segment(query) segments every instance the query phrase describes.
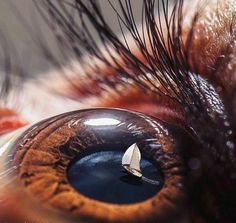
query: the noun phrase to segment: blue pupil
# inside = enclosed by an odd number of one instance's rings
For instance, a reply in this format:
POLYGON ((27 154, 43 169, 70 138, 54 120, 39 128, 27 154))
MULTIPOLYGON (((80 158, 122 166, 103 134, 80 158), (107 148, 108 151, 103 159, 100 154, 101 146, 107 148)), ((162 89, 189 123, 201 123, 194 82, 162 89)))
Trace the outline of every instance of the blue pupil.
POLYGON ((75 161, 68 170, 68 179, 71 185, 80 193, 90 198, 100 201, 117 204, 129 204, 143 201, 157 194, 163 186, 163 179, 161 174, 157 167, 155 167, 152 163, 145 159, 141 159, 141 168, 143 175, 147 178, 159 181, 159 185, 152 184, 143 180, 127 174, 122 171, 121 162, 124 152, 120 151, 99 151, 85 156, 75 161))

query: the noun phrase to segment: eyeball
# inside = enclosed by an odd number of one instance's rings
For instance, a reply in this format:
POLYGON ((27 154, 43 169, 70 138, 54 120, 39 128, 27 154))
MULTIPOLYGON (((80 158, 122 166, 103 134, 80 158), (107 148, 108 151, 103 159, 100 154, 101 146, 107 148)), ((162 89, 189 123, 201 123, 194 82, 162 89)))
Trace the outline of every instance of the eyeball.
POLYGON ((4 152, 5 155, 1 163, 1 172, 11 170, 4 177, 4 181, 8 183, 3 189, 6 199, 11 199, 10 206, 5 206, 5 213, 1 220, 30 220, 34 222, 38 221, 73 222, 164 222, 172 221, 179 222, 187 216, 184 210, 187 206, 188 192, 185 184, 186 180, 186 168, 182 152, 192 144, 191 140, 181 129, 157 119, 135 112, 125 110, 99 108, 95 109, 79 110, 59 115, 42 121, 30 127, 14 139, 4 152), (11 207, 17 209, 14 216, 11 215, 12 211, 11 207))

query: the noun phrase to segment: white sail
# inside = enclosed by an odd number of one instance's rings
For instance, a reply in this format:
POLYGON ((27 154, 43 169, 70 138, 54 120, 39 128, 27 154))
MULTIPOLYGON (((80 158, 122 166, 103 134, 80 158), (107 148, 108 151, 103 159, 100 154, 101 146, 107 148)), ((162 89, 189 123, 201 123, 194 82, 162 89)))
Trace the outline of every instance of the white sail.
POLYGON ((142 177, 142 172, 141 174, 140 166, 141 154, 139 149, 136 143, 134 144, 132 144, 126 151, 123 157, 122 158, 122 167, 129 173, 133 175, 138 177, 142 177))

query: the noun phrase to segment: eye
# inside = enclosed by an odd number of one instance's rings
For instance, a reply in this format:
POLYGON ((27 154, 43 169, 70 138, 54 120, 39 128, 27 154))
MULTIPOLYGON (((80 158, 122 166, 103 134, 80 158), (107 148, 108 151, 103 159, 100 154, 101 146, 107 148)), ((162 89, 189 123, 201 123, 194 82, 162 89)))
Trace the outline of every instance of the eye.
MULTIPOLYGON (((58 1, 42 0, 34 1, 37 10, 45 20, 55 38, 60 53, 54 55, 40 31, 33 37, 46 59, 61 69, 42 80, 30 81, 26 88, 27 114, 38 114, 43 117, 39 108, 43 107, 47 116, 71 110, 70 101, 74 109, 83 108, 82 102, 87 106, 116 107, 139 111, 146 115, 128 111, 102 109, 81 111, 63 114, 39 123, 22 134, 17 140, 2 146, 10 150, 8 155, 14 159, 3 160, 3 167, 11 167, 2 170, 3 183, 13 179, 13 188, 6 193, 12 203, 5 207, 16 207, 16 199, 22 201, 22 207, 18 207, 19 219, 25 219, 26 214, 31 221, 47 216, 57 222, 78 218, 85 222, 89 220, 112 221, 123 215, 122 221, 154 221, 171 222, 179 220, 202 222, 234 222, 235 192, 235 91, 235 9, 233 0, 216 3, 212 0, 203 5, 196 1, 196 6, 192 7, 192 2, 178 0, 171 4, 167 1, 143 1, 140 13, 142 19, 139 27, 135 18, 133 8, 136 3, 128 0, 114 2, 108 1, 109 8, 117 19, 121 34, 120 39, 104 16, 104 10, 97 1, 58 1), (107 178, 111 181, 119 179, 118 184, 114 183, 104 192, 105 180, 100 181, 103 171, 124 173, 119 171, 120 161, 133 151, 129 161, 136 160, 134 165, 121 165, 128 175, 117 179, 117 174, 112 174, 107 178), (117 190, 126 196, 112 195, 106 191, 117 190), (157 155, 146 155, 147 151, 162 151, 157 155), (90 134, 94 132, 103 139, 102 143, 90 134), (137 163, 141 150, 141 172, 137 163), (134 125, 118 125, 117 120, 123 123, 137 123, 134 125), (154 150, 149 140, 157 139, 154 150), (67 124, 75 117, 76 125, 67 124), (140 176, 143 170, 141 181, 130 176, 140 176), (75 197, 79 195, 86 202, 81 202, 75 197), (68 64, 68 57, 73 57, 74 61, 68 64), (166 168, 170 168, 171 173, 167 175, 166 168), (149 202, 157 197, 159 202, 149 202), (95 177, 93 165, 97 165, 95 177), (121 134, 122 127, 128 129, 121 134), (32 100, 37 107, 31 107, 32 100), (141 135, 134 133, 134 127, 141 135), (74 147, 86 149, 77 151, 74 147), (100 125, 109 121, 110 125, 100 125), (93 111, 96 117, 90 118, 93 111), (111 134, 105 134, 109 128, 111 134), (33 207, 32 212, 26 211, 33 207), (108 162, 110 166, 104 169, 108 162), (90 184, 97 187, 86 186, 90 184)), ((8 53, 5 54, 6 71, 12 70, 24 78, 27 71, 18 64, 16 69, 10 62, 8 53)), ((6 76, 4 83, 9 84, 8 76, 6 76)), ((8 211, 4 212, 6 217, 11 217, 8 211)), ((3 86, 3 91, 9 88, 3 86)))
MULTIPOLYGON (((26 219, 30 218, 36 222, 40 212, 45 214, 39 218, 44 220, 54 219, 56 214, 72 219, 91 221, 121 221, 130 222, 135 221, 137 214, 140 222, 152 221, 156 219, 165 222, 182 212, 187 203, 186 168, 182 153, 189 146, 194 147, 194 143, 185 132, 160 120, 151 118, 140 113, 114 109, 87 109, 63 114, 43 121, 29 128, 21 134, 9 148, 5 157, 11 157, 1 160, 1 169, 15 169, 14 173, 6 174, 5 178, 12 178, 4 189, 15 198, 22 200, 20 208, 26 219), (141 170, 144 177, 136 178, 121 171, 121 162, 124 151, 133 144, 137 144, 141 154, 141 170), (29 209, 29 207, 38 207, 35 209, 29 209), (88 165, 90 170, 85 171, 88 165)), ((7 217, 8 211, 4 210, 7 217)))

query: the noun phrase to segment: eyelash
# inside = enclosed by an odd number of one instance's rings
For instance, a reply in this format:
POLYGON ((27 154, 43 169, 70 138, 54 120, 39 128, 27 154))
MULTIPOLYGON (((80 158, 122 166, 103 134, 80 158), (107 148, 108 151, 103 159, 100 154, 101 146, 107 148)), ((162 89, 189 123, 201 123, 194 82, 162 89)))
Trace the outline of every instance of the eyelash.
MULTIPOLYGON (((61 48, 61 52, 72 53, 74 57, 78 58, 82 68, 86 67, 90 68, 88 73, 84 68, 85 76, 85 80, 80 80, 89 90, 92 81, 96 82, 102 92, 104 91, 103 86, 106 85, 119 92, 115 87, 119 84, 127 86, 128 81, 130 86, 136 85, 143 91, 171 98, 174 102, 180 104, 187 113, 190 118, 196 120, 201 119, 213 126, 214 122, 209 111, 209 102, 205 95, 207 89, 212 90, 210 86, 198 75, 192 72, 189 64, 189 51, 196 25, 201 15, 202 8, 200 6, 193 17, 191 27, 188 33, 185 41, 183 41, 183 8, 184 0, 176 0, 174 4, 169 10, 170 3, 164 0, 156 1, 143 1, 141 31, 139 31, 133 14, 131 0, 118 1, 120 12, 117 9, 110 1, 108 1, 118 20, 123 39, 119 39, 112 29, 107 23, 103 15, 102 10, 98 2, 90 0, 85 3, 79 0, 69 3, 66 1, 58 1, 56 5, 49 0, 42 1, 34 1, 38 10, 48 25, 53 31, 56 41, 61 48), (98 67, 98 62, 114 71, 119 75, 108 75, 101 73, 98 67), (134 42, 141 56, 137 57, 131 49, 125 33, 129 34, 134 42), (95 40, 91 33, 91 25, 98 37, 99 41, 95 40), (91 59, 98 61, 93 64, 90 63, 91 59), (85 59, 80 57, 86 53, 85 59), (91 71, 97 74, 91 76, 91 71), (164 30, 167 30, 166 35, 164 35, 164 30), (80 22, 76 21, 78 16, 80 22)), ((53 62, 55 65, 60 66, 60 62, 40 40, 40 45, 45 57, 53 62)), ((67 54, 62 54, 63 58, 68 59, 67 54)), ((221 104, 220 98, 217 98, 219 105, 221 104)), ((78 93, 81 89, 77 88, 78 93)))
MULTIPOLYGON (((69 3, 66 1, 59 1, 55 4, 49 0, 36 1, 34 0, 35 6, 47 24, 52 30, 62 57, 65 60, 72 56, 78 58, 78 62, 84 70, 85 76, 79 80, 89 89, 91 89, 90 83, 94 81, 99 88, 100 92, 106 91, 103 86, 109 86, 109 88, 119 92, 117 85, 130 86, 138 86, 142 91, 167 97, 171 99, 183 107, 192 123, 196 120, 201 120, 209 125, 209 128, 214 129, 216 124, 211 116, 218 116, 221 121, 220 125, 226 121, 224 108, 221 115, 209 107, 209 100, 205 94, 208 91, 215 91, 200 76, 192 72, 189 63, 189 50, 194 33, 196 24, 201 16, 201 9, 200 5, 193 17, 191 27, 188 33, 185 41, 183 41, 183 8, 184 0, 176 0, 174 4, 169 10, 170 2, 162 0, 143 1, 141 31, 139 33, 132 9, 132 5, 130 0, 118 1, 121 12, 118 12, 115 6, 109 1, 108 1, 118 20, 123 39, 119 39, 108 24, 103 16, 101 7, 97 1, 90 0, 85 3, 81 0, 73 1, 75 3, 69 3), (128 32, 138 49, 139 57, 131 50, 126 38, 125 32, 128 32), (98 67, 99 63, 108 67, 119 75, 107 75, 101 72, 98 67), (95 40, 91 33, 89 24, 97 34, 99 41, 95 40), (92 64, 88 62, 92 59, 97 61, 92 64), (91 71, 97 74, 91 76, 91 71), (167 30, 166 35, 164 35, 164 30, 167 30), (90 73, 85 70, 89 68, 90 73), (150 43, 150 48, 146 45, 150 43), (86 54, 86 58, 81 56, 86 54), (78 17, 80 22, 75 19, 78 17)), ((58 67, 64 67, 60 58, 54 55, 43 39, 42 35, 39 30, 37 35, 33 35, 36 42, 45 58, 58 67)), ((18 69, 17 73, 24 78, 28 73, 20 66, 14 67, 11 63, 12 57, 5 52, 6 70, 7 74, 18 69)), ((205 133, 198 134, 196 129, 201 128, 201 122, 198 122, 197 126, 193 126, 195 135, 203 144, 212 140, 216 133, 212 129, 205 140, 201 140, 205 133)), ((220 99, 216 93, 212 100, 216 100, 219 106, 223 107, 220 99)), ((229 130, 218 126, 217 126, 221 135, 229 130)), ((10 82, 8 77, 3 82, 3 86, 10 82)), ((6 88, 2 97, 5 97, 10 88, 6 88)), ((215 67, 215 73, 223 67, 215 67)), ((93 90, 89 90, 88 94, 94 94, 93 90)), ((78 93, 81 88, 77 88, 78 93)), ((225 143, 226 139, 221 143, 225 143)))
MULTIPOLYGON (((59 2, 59 9, 50 1, 45 1, 40 6, 35 2, 38 8, 50 27, 54 30, 56 39, 60 45, 67 46, 69 51, 74 53, 77 58, 86 53, 91 57, 96 59, 117 72, 120 76, 115 76, 113 80, 108 77, 102 77, 102 83, 109 85, 114 85, 128 79, 132 81, 143 89, 150 91, 150 85, 152 86, 155 93, 168 96, 180 103, 186 102, 187 98, 196 103, 197 99, 195 95, 190 96, 190 92, 193 88, 192 83, 188 80, 189 72, 186 55, 187 51, 181 49, 182 39, 182 8, 183 1, 179 0, 176 4, 172 12, 173 17, 169 19, 167 8, 169 3, 157 3, 162 5, 166 19, 165 25, 169 32, 168 39, 168 45, 164 43, 163 28, 163 24, 158 27, 156 22, 152 21, 155 17, 155 1, 144 1, 143 12, 147 18, 146 23, 142 25, 142 33, 137 32, 137 25, 134 21, 131 2, 126 0, 125 3, 119 2, 122 13, 118 13, 114 6, 111 2, 110 4, 117 16, 125 44, 121 41, 108 25, 103 17, 100 7, 97 2, 91 1, 86 5, 81 1, 76 1, 74 5, 69 6, 79 14, 81 24, 76 23, 73 17, 69 15, 65 2, 59 2), (146 63, 140 60, 130 49, 122 25, 126 27, 126 29, 132 36, 132 40, 134 40, 141 54, 145 59, 146 63), (108 55, 104 54, 90 33, 86 19, 89 20, 99 37, 100 42, 108 55), (153 81, 153 79, 160 82, 165 91, 162 91, 153 81), (152 44, 155 40, 155 45, 151 44, 151 52, 147 48, 146 41, 152 44), (147 27, 148 37, 144 37, 144 25, 147 27), (128 70, 123 68, 120 59, 128 68, 128 70), (183 90, 184 94, 175 90, 179 88, 183 90), (179 54, 180 58, 175 57, 179 54), (148 77, 151 73, 152 78, 148 77), (45 11, 48 13, 46 16, 45 11), (133 74, 138 73, 138 75, 133 74)), ((87 61, 82 60, 83 66, 92 66, 87 61)), ((161 14, 161 9, 158 7, 158 14, 161 14)), ((96 79, 99 84, 99 74, 98 78, 89 76, 96 79)), ((91 70, 96 70, 96 63, 91 70)), ((44 56, 51 54, 47 51, 44 56)), ((53 58, 54 62, 57 59, 53 58)))
MULTIPOLYGON (((114 11, 118 20, 124 43, 118 37, 112 30, 106 22, 98 2, 89 0, 87 5, 81 1, 75 1, 73 5, 63 1, 58 2, 58 6, 47 0, 39 3, 35 2, 36 6, 48 25, 54 32, 55 38, 59 46, 65 46, 65 51, 73 52, 75 57, 79 57, 82 67, 88 67, 99 75, 93 76, 85 71, 90 81, 93 80, 100 86, 106 85, 115 87, 118 84, 127 84, 127 80, 133 85, 137 85, 144 91, 166 96, 172 99, 187 109, 191 111, 191 115, 198 117, 200 113, 205 113, 205 102, 199 86, 201 81, 198 76, 191 73, 188 61, 188 51, 194 31, 194 27, 199 18, 199 12, 196 13, 193 20, 191 29, 188 34, 186 43, 183 43, 182 34, 183 12, 183 0, 176 1, 170 14, 168 10, 169 3, 164 1, 144 1, 142 12, 146 20, 142 22, 141 28, 142 32, 139 32, 133 14, 131 1, 127 0, 123 3, 119 1, 121 13, 118 12, 113 4, 109 1, 111 7, 114 11), (111 77, 100 73, 96 63, 92 65, 85 60, 90 58, 97 59, 97 61, 114 70, 118 75, 111 77), (130 34, 144 60, 139 59, 131 50, 125 35, 125 29, 130 34), (97 42, 92 35, 87 20, 97 34, 105 52, 102 51, 97 42), (80 20, 80 25, 73 16, 76 12, 80 20), (163 29, 167 29, 167 38, 166 43, 163 29), (81 55, 85 54, 89 55, 85 59, 81 59, 81 55), (161 11, 163 11, 164 21, 161 21, 161 11), (71 16, 67 7, 74 11, 71 16), (161 89, 155 82, 161 83, 161 89), (155 13, 156 6, 159 18, 155 13), (148 50, 147 42, 151 44, 148 50), (125 63, 126 68, 122 68, 125 63), (157 23, 154 19, 158 18, 157 23), (147 32, 146 37, 144 32, 147 32)), ((46 46, 41 45, 45 57, 57 65, 61 63, 51 53, 46 46)))

